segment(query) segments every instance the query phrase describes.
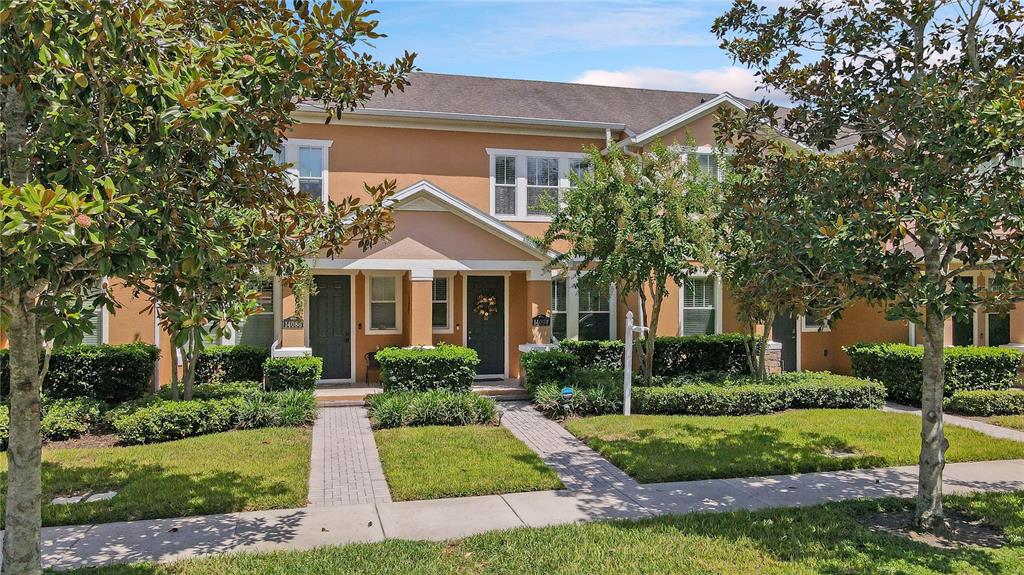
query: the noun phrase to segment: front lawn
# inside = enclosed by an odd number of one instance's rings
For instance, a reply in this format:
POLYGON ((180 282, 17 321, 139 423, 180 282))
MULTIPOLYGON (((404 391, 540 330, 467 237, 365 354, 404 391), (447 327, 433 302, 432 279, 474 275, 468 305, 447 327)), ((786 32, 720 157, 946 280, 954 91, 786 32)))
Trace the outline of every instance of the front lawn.
POLYGON ((536 454, 504 428, 500 427, 470 425, 449 427, 443 426, 405 427, 375 431, 375 436, 383 468, 393 499, 397 501, 505 493, 553 489, 560 489, 562 485, 556 474, 545 465, 536 454))
MULTIPOLYGON (((125 447, 43 450, 43 525, 62 525, 172 517, 305 506, 307 502, 311 432, 304 428, 267 428, 213 434, 159 444, 125 447), (54 497, 117 491, 117 495, 110 500, 62 505, 48 504, 54 497)), ((0 487, 6 494, 7 460, 5 454, 0 459, 0 487)), ((0 498, 1 512, 6 498, 0 498)))
POLYGON ((232 575, 330 573, 373 574, 491 574, 524 575, 553 573, 625 575, 642 574, 719 574, 826 575, 873 573, 928 575, 948 574, 979 575, 1020 575, 1024 564, 1024 495, 1019 493, 947 497, 947 509, 963 511, 1003 529, 1009 544, 999 549, 970 548, 940 549, 864 528, 857 519, 882 510, 891 511, 912 508, 910 501, 852 502, 798 509, 672 516, 636 521, 602 522, 496 532, 444 543, 400 541, 321 548, 309 551, 221 556, 162 565, 119 566, 70 572, 74 575, 232 575))
MULTIPOLYGON (((644 483, 717 478, 748 477, 803 472, 826 471, 916 464, 919 457, 921 420, 915 415, 866 410, 796 410, 761 416, 714 417, 682 416, 603 416, 569 420, 565 425, 570 431, 631 476, 644 483)), ((947 425, 946 434, 950 444, 947 456, 949 462, 1024 458, 1024 443, 993 438, 971 430, 947 425)))
POLYGON ((981 420, 994 425, 1024 431, 1024 415, 1008 415, 1004 416, 994 416, 986 418, 982 418, 981 420))

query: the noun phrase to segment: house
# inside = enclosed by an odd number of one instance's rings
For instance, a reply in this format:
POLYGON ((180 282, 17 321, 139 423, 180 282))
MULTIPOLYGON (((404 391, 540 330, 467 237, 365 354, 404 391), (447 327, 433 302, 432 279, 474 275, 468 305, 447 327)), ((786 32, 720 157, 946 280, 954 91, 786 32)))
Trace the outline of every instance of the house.
MULTIPOLYGON (((695 139, 702 166, 714 170, 714 112, 722 106, 744 107, 750 103, 728 94, 680 92, 422 73, 416 73, 406 92, 371 99, 366 106, 329 123, 315 104, 303 104, 280 158, 292 164, 296 188, 326 201, 359 193, 363 183, 396 179, 399 191, 392 199, 397 224, 391 239, 363 252, 354 246, 336 258, 311 261, 317 292, 302 303, 279 281, 267 284, 263 293, 264 313, 251 317, 229 343, 252 343, 273 348, 274 355, 313 354, 324 358, 325 382, 366 382, 370 354, 382 347, 450 343, 472 347, 481 355, 480 378, 514 379, 520 377, 519 354, 531 345, 549 343, 554 338, 614 339, 622 335, 625 311, 612 290, 579 290, 570 275, 545 270, 549 256, 529 238, 542 235, 550 218, 541 208, 541 198, 570 184, 569 173, 580 169, 584 146, 603 148, 614 143, 639 151, 657 139, 670 143, 695 139)), ((881 310, 858 303, 831 326, 819 326, 807 318, 780 318, 774 327, 774 339, 782 344, 785 369, 848 371, 850 362, 840 347, 859 341, 915 341, 913 328, 905 322, 886 321, 881 310)), ((718 278, 695 276, 680 289, 671 286, 658 335, 686 335, 740 330, 732 302, 718 278)), ((132 341, 157 342, 163 349, 161 380, 169 378, 173 353, 146 307, 113 281, 109 287, 126 305, 114 315, 100 314, 95 341, 113 343, 132 341)), ((1024 308, 1007 315, 977 314, 969 326, 950 321, 947 331, 950 344, 992 345, 1024 341, 1024 308)))

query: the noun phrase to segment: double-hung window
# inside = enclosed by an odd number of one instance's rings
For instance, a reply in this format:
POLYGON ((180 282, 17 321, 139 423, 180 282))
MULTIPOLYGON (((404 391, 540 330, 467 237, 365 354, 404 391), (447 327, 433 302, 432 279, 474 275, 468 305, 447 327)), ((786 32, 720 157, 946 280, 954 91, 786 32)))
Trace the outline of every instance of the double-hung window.
POLYGON ((551 221, 551 212, 561 201, 562 191, 572 186, 569 173, 582 173, 584 169, 584 154, 575 152, 546 152, 527 150, 508 150, 488 149, 491 176, 490 202, 492 215, 508 220, 551 221))
POLYGON ((719 301, 716 295, 717 290, 716 279, 712 277, 690 277, 683 282, 680 328, 681 335, 699 335, 716 333, 720 329, 719 322, 719 301))
POLYGON ((554 339, 604 340, 615 339, 615 312, 612 286, 579 285, 574 279, 557 278, 551 281, 551 334, 554 339))
POLYGON ((259 312, 248 316, 239 327, 235 343, 250 345, 268 349, 270 348, 274 340, 273 281, 267 281, 260 284, 257 301, 261 308, 259 312))
POLYGON ((101 294, 103 288, 87 290, 84 307, 91 310, 92 314, 90 321, 91 329, 92 333, 87 333, 83 334, 82 344, 87 344, 96 345, 106 343, 106 339, 104 336, 104 329, 107 317, 106 316, 106 307, 96 305, 95 298, 101 294))
POLYGON ((397 274, 372 274, 367 276, 368 292, 369 296, 367 303, 368 311, 367 332, 380 334, 385 333, 401 333, 401 276, 397 274))
POLYGON ((451 330, 450 282, 448 276, 442 276, 433 278, 432 289, 432 327, 434 332, 445 332, 451 330))
POLYGON ((328 140, 290 139, 282 142, 282 149, 274 154, 277 160, 291 165, 288 172, 292 180, 294 188, 297 192, 306 194, 325 203, 328 201, 328 165, 329 149, 334 141, 328 140))

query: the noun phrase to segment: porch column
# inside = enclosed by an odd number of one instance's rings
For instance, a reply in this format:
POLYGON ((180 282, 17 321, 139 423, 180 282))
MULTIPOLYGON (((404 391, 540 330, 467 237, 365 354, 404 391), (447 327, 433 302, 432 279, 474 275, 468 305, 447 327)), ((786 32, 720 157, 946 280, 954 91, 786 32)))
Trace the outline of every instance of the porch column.
POLYGON ((410 325, 408 329, 410 346, 428 346, 433 345, 432 322, 432 291, 433 271, 429 269, 423 270, 414 268, 410 273, 411 287, 410 308, 410 325))
MULTIPOLYGON (((546 279, 540 274, 530 274, 527 284, 529 323, 535 316, 547 316, 551 319, 551 284, 550 273, 546 279)), ((541 344, 548 344, 551 340, 551 326, 534 326, 531 321, 529 339, 526 343, 541 344)))

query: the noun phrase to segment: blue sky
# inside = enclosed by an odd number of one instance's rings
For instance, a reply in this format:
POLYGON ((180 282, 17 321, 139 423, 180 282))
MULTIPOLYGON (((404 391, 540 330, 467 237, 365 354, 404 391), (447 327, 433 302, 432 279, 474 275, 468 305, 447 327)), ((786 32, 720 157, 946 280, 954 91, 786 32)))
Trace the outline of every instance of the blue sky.
POLYGON ((374 53, 383 58, 392 58, 404 49, 418 52, 417 64, 423 71, 651 88, 720 92, 727 90, 738 96, 753 97, 756 81, 750 71, 733 65, 709 29, 715 17, 727 10, 729 1, 647 2, 573 1, 527 1, 511 2, 487 0, 379 0, 372 5, 380 12, 380 30, 389 36, 376 41, 374 53))

